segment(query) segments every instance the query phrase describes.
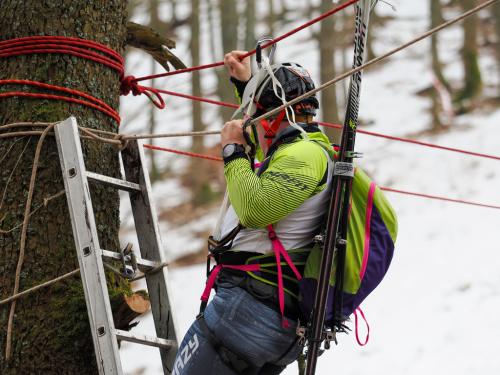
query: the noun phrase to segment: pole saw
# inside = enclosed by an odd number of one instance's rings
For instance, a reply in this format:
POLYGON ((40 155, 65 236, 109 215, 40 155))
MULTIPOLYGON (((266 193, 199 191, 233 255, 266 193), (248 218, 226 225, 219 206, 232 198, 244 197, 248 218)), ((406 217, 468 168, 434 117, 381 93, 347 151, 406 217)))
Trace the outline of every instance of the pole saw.
MULTIPOLYGON (((336 341, 336 333, 345 331, 344 321, 347 319, 342 314, 344 272, 347 244, 348 215, 352 180, 354 173, 353 159, 358 156, 354 151, 356 131, 358 123, 359 103, 361 83, 361 71, 351 75, 346 112, 338 158, 334 166, 330 204, 326 229, 318 238, 323 244, 321 264, 311 321, 307 335, 308 347, 307 352, 306 375, 315 375, 318 354, 322 343, 325 340, 325 348, 329 349, 330 341, 336 341), (334 299, 334 318, 332 327, 325 327, 326 304, 328 297, 328 289, 334 257, 336 261, 334 299)), ((372 7, 373 0, 362 0, 355 5, 355 23, 354 56, 353 68, 357 68, 363 64, 368 29, 369 17, 372 7)))

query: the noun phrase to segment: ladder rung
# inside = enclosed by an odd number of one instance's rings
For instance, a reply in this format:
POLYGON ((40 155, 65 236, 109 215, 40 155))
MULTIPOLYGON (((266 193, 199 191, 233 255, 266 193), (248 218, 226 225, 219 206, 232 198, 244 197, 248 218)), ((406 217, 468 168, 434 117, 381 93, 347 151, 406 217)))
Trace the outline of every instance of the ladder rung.
MULTIPOLYGON (((137 266, 138 264, 140 270, 143 271, 148 270, 161 266, 161 262, 157 262, 148 260, 147 259, 137 258, 137 266)), ((102 255, 103 258, 117 260, 121 260, 121 254, 117 252, 101 249, 102 255)))
POLYGON ((95 180, 100 182, 106 185, 122 190, 131 192, 140 191, 142 190, 139 184, 134 183, 124 180, 102 175, 92 172, 87 171, 86 174, 89 179, 95 180))
POLYGON ((176 347, 177 345, 176 341, 159 338, 158 337, 148 336, 143 334, 131 333, 127 331, 119 330, 115 330, 115 334, 117 339, 131 342, 160 348, 169 349, 176 347))

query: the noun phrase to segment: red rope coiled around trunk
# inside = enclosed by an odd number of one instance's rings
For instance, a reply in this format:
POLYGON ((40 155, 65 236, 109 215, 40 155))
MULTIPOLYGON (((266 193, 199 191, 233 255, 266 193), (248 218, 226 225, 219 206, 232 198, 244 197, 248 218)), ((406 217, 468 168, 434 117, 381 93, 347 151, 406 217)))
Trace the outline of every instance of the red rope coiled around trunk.
MULTIPOLYGON (((135 76, 124 76, 124 60, 122 56, 107 46, 93 41, 73 37, 55 36, 31 36, 8 40, 0 42, 0 58, 9 58, 23 55, 40 54, 63 54, 85 59, 104 65, 118 73, 120 81, 120 95, 127 95, 131 92, 135 95, 145 94, 158 108, 162 109, 166 106, 159 92, 155 88, 141 86, 135 80, 135 76)), ((55 94, 44 92, 9 91, 0 93, 0 99, 12 97, 22 97, 55 100, 59 100, 82 105, 95 109, 109 116, 119 125, 120 119, 118 112, 105 102, 82 91, 30 80, 0 79, 0 85, 15 85, 30 86, 49 91, 56 91, 60 94, 55 94)))

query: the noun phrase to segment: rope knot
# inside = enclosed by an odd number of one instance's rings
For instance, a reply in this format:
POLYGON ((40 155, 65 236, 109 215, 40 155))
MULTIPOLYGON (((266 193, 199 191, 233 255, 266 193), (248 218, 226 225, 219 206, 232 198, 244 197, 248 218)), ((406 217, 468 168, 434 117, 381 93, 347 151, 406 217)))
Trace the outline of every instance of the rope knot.
POLYGON ((122 143, 116 147, 120 151, 124 150, 128 145, 128 139, 125 138, 123 134, 116 134, 113 139, 118 141, 122 143))
POLYGON ((121 78, 120 91, 121 95, 125 96, 129 94, 131 91, 134 96, 136 96, 141 95, 144 91, 143 87, 138 84, 135 77, 131 75, 121 78))
POLYGON ((143 86, 138 84, 136 78, 131 75, 129 76, 125 76, 120 78, 121 83, 120 86, 120 91, 121 95, 125 96, 132 92, 133 95, 136 96, 143 94, 147 96, 150 101, 159 109, 165 109, 165 103, 158 90, 152 87, 143 86), (154 95, 157 99, 155 101, 154 95))

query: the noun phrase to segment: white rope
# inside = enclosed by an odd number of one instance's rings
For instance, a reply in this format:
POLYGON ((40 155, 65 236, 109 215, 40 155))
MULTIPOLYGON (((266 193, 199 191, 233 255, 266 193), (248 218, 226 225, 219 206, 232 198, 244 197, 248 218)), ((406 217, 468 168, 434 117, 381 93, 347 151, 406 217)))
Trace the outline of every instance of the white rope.
MULTIPOLYGON (((281 100, 283 105, 287 104, 285 91, 279 81, 276 77, 274 73, 273 69, 269 62, 269 60, 265 55, 262 58, 264 68, 267 72, 270 77, 273 87, 273 91, 276 96, 281 100), (279 92, 278 87, 280 90, 279 92)), ((285 113, 289 124, 296 129, 299 130, 305 139, 308 139, 308 136, 304 129, 296 123, 295 113, 292 107, 287 106, 285 109, 285 113)))

